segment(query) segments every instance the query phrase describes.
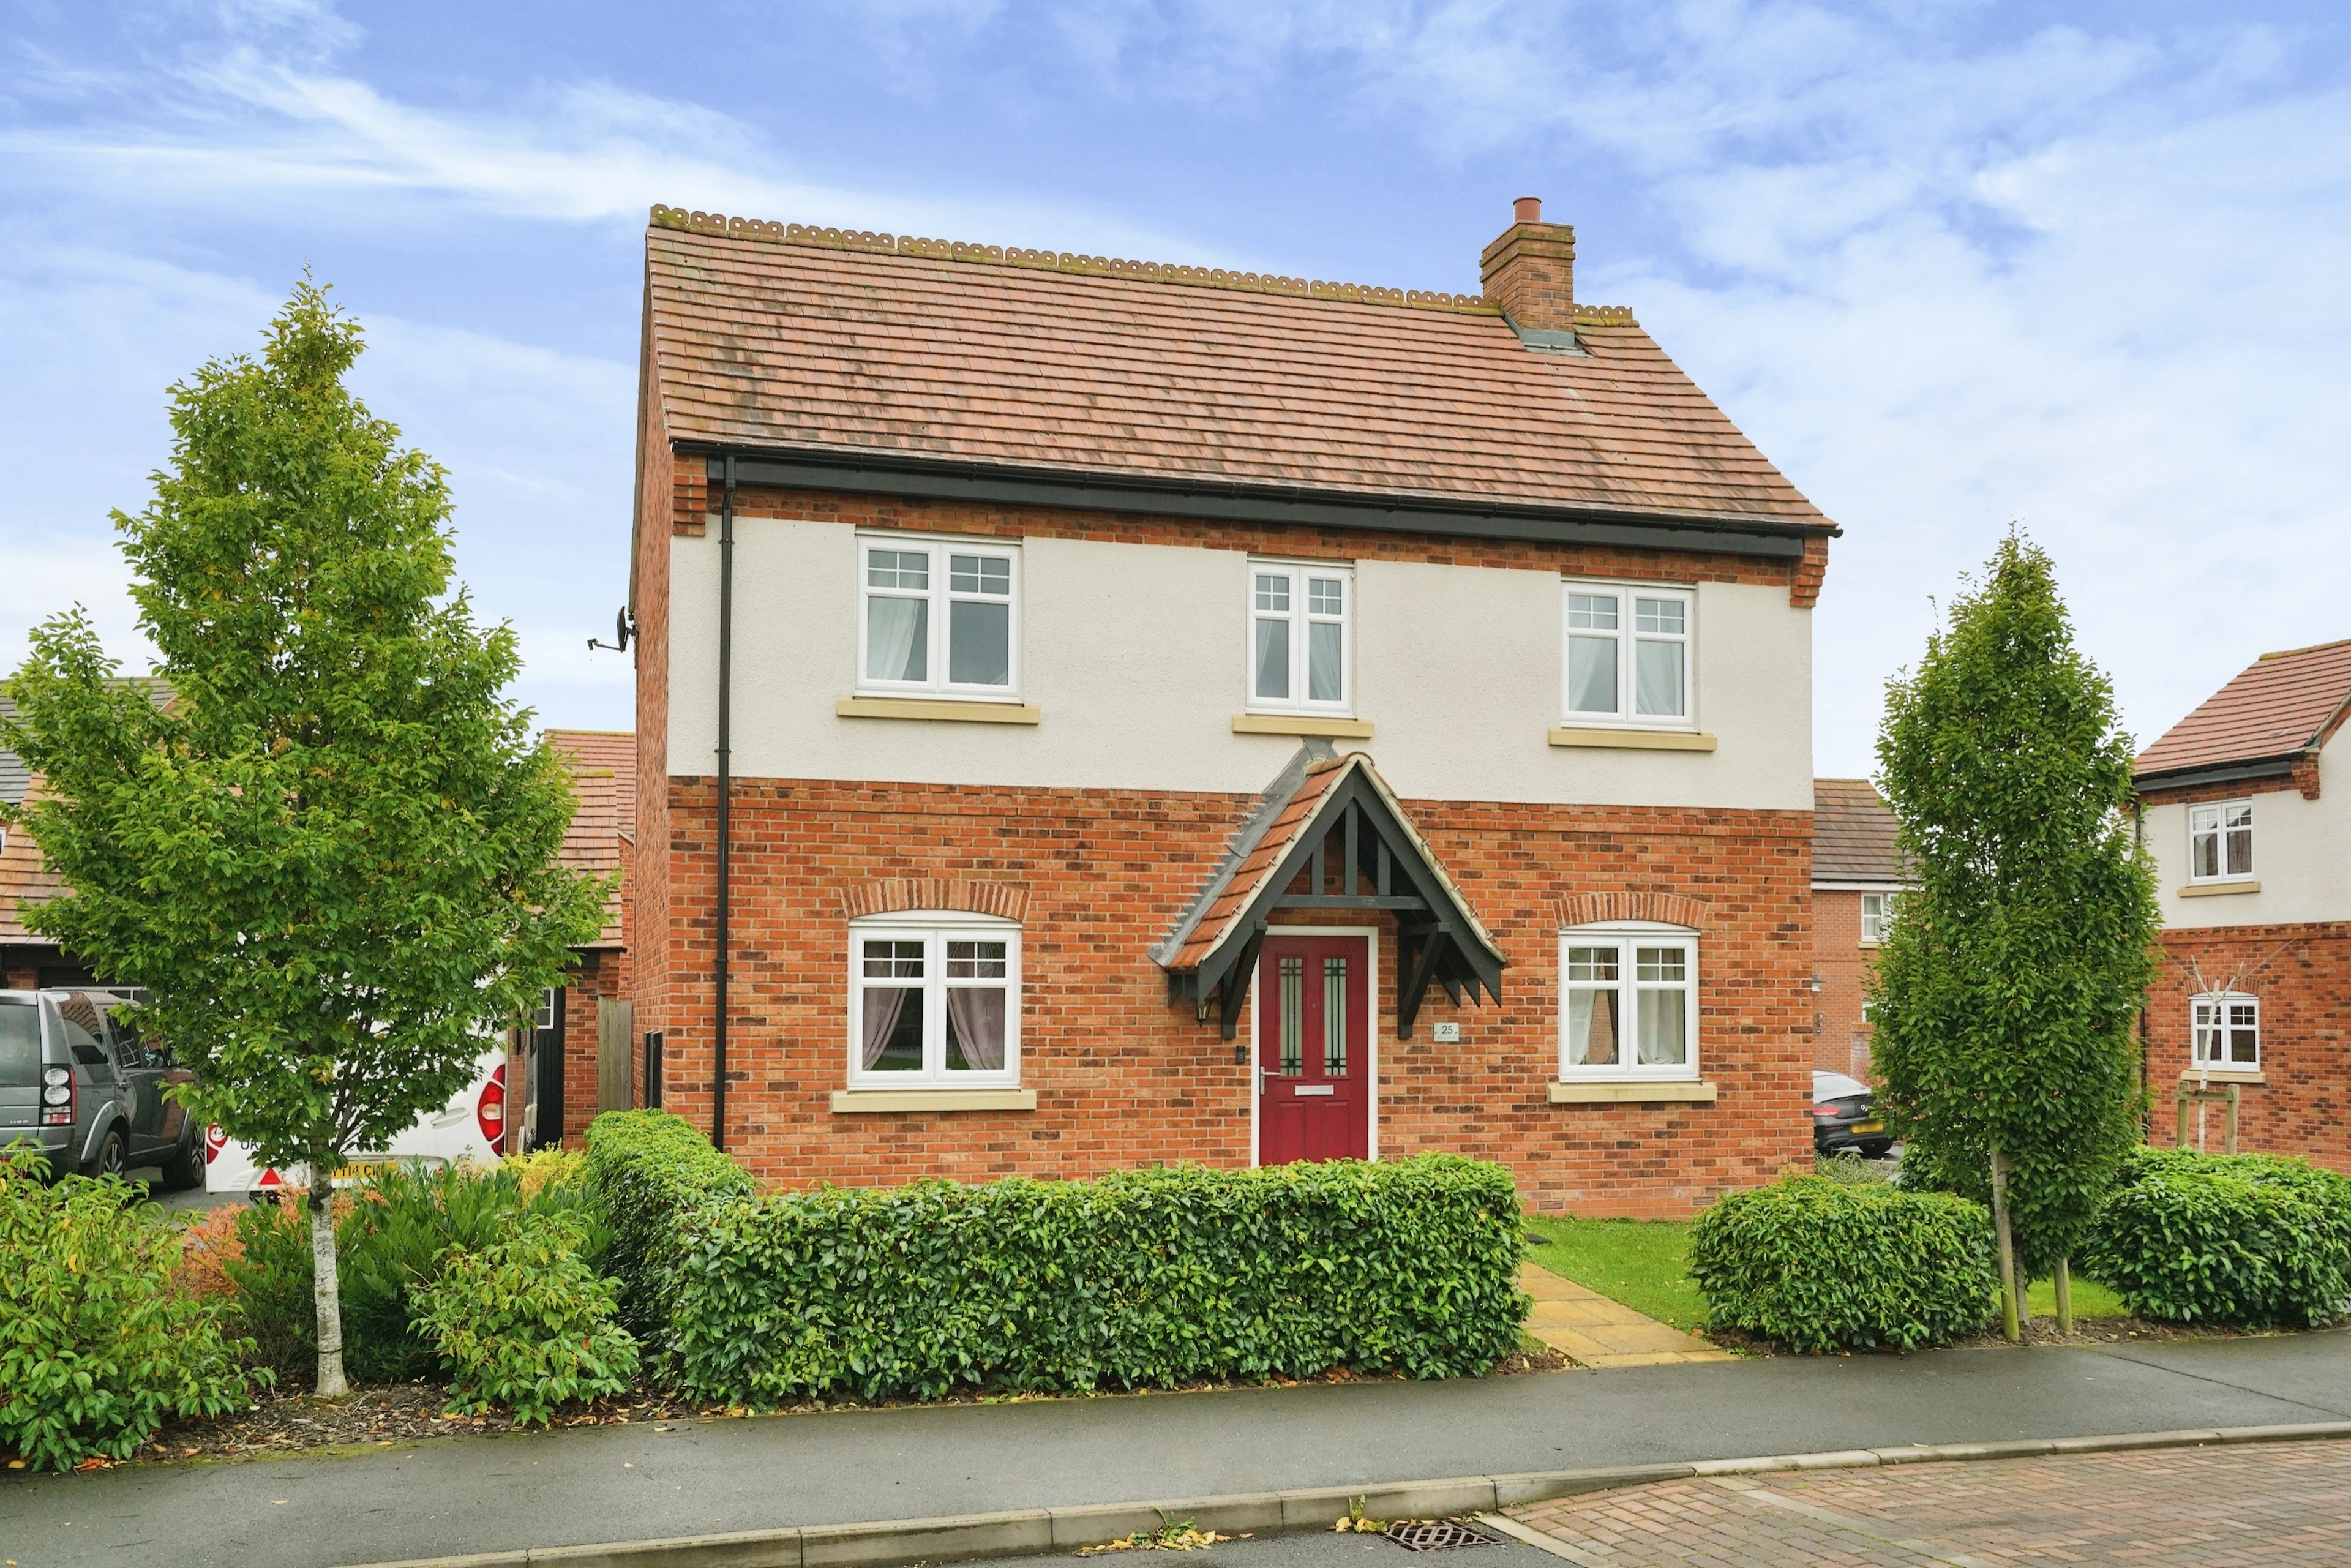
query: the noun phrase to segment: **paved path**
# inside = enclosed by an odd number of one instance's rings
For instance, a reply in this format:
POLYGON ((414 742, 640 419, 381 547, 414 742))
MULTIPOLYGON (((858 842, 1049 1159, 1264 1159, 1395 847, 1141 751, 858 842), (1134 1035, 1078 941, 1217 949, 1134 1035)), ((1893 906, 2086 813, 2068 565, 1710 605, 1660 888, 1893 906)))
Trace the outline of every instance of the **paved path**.
POLYGON ((0 1471, 0 1555, 28 1568, 72 1568, 126 1561, 125 1549, 166 1555, 176 1568, 308 1568, 500 1550, 1013 1509, 1908 1444, 2351 1419, 2351 1331, 2302 1335, 2086 1349, 2022 1348, 1582 1371, 1450 1383, 1388 1382, 889 1410, 575 1430, 524 1437, 446 1439, 351 1458, 141 1467, 76 1478, 0 1471))
POLYGON ((1531 1263, 1522 1266, 1519 1284, 1535 1301, 1525 1330, 1581 1365, 1596 1369, 1629 1366, 1731 1361, 1737 1358, 1699 1338, 1653 1319, 1576 1282, 1531 1263))
POLYGON ((2127 1452, 1680 1481, 1571 1498, 1509 1511, 1554 1543, 1568 1561, 1595 1568, 1684 1568, 1692 1563, 1790 1568, 1828 1563, 1888 1568, 1980 1568, 2030 1563, 2262 1568, 2351 1563, 2351 1442, 2127 1452))

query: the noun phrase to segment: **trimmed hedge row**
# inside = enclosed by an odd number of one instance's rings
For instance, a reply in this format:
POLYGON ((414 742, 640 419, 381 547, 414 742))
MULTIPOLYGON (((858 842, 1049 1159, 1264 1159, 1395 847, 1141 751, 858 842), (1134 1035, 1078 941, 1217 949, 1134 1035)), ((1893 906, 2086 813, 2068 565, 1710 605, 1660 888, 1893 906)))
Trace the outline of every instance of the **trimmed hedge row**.
POLYGON ((2320 1323, 2337 1318, 2351 1305, 2351 1179, 2298 1159, 2259 1155, 2204 1155, 2187 1151, 2142 1149, 2126 1160, 2094 1228, 2085 1271, 2116 1292, 2135 1314, 2154 1320, 2235 1322, 2254 1325, 2320 1323))
POLYGON ((887 1190, 822 1189, 703 1207, 684 1215, 666 1344, 682 1387, 696 1398, 766 1407, 811 1395, 935 1397, 962 1384, 1045 1391, 1174 1385, 1195 1379, 1309 1375, 1340 1364, 1423 1377, 1482 1374, 1515 1350, 1528 1301, 1515 1285, 1524 1244, 1517 1193, 1507 1169, 1451 1156, 1424 1155, 1395 1163, 1338 1162, 1249 1170, 1165 1169, 1116 1173, 1091 1181, 1008 1180, 977 1186, 934 1180, 887 1190))
POLYGON ((1992 1315, 1997 1287, 1995 1239, 1988 1211, 1970 1200, 1949 1195, 1908 1192, 1889 1184, 1851 1184, 1815 1175, 1795 1175, 1764 1186, 1725 1196, 1700 1218, 1693 1229, 1688 1270, 1707 1298, 1709 1322, 1810 1351, 1884 1345, 1915 1349, 1982 1328, 1992 1315))
POLYGON ((589 1194, 613 1229, 613 1239, 602 1265, 622 1283, 622 1318, 642 1338, 656 1338, 665 1322, 683 1216, 703 1205, 721 1199, 747 1197, 758 1190, 752 1178, 683 1118, 661 1109, 611 1112, 594 1118, 585 1134, 589 1194))

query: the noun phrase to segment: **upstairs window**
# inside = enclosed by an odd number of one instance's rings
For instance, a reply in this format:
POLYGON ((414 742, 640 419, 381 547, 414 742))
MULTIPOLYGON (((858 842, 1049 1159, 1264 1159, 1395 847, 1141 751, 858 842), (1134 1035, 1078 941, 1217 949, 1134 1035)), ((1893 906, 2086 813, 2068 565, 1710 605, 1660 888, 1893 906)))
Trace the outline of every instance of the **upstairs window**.
POLYGON ((1019 1085, 1019 928, 1008 921, 943 912, 857 921, 852 927, 850 1086, 855 1088, 970 1087, 1019 1085))
POLYGON ((1687 1078, 1697 1076, 1697 937, 1669 927, 1577 927, 1562 934, 1562 1006, 1561 1070, 1562 1080, 1600 1078, 1687 1078))
POLYGON ((1249 570, 1249 707, 1261 711, 1313 712, 1343 715, 1352 713, 1352 647, 1353 574, 1350 567, 1252 562, 1249 570))
POLYGON ((2248 800, 2190 807, 2189 813, 2190 842, 2190 881, 2195 882, 2247 879, 2253 875, 2253 830, 2252 803, 2248 800))
POLYGON ((1894 914, 1897 895, 1890 893, 1865 893, 1861 895, 1861 942, 1865 945, 1877 945, 1883 943, 1894 914))
POLYGON ((2194 1066, 2200 1069, 2257 1069, 2260 1061, 2259 1002, 2254 997, 2227 992, 2191 998, 2194 1066))
POLYGON ((1569 724, 1689 728, 1694 723, 1692 658, 1695 595, 1687 591, 1570 582, 1565 585, 1564 719, 1569 724))
POLYGON ((860 605, 861 689, 878 693, 1007 700, 1017 692, 1019 549, 974 541, 926 540, 891 536, 862 538, 860 605))

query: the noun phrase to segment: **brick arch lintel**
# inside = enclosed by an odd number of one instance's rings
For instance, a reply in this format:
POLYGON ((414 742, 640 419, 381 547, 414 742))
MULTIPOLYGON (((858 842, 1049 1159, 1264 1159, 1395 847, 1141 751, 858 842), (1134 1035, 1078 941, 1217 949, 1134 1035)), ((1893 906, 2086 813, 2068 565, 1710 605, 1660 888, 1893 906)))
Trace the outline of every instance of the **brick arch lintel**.
POLYGON ((842 886, 838 891, 845 919, 910 911, 953 911, 987 915, 1019 923, 1024 923, 1030 893, 1025 884, 967 880, 932 879, 877 879, 842 886))
POLYGON ((1616 892, 1570 895, 1560 900, 1556 908, 1562 927, 1634 921, 1658 922, 1703 933, 1708 905, 1704 900, 1678 894, 1616 892))

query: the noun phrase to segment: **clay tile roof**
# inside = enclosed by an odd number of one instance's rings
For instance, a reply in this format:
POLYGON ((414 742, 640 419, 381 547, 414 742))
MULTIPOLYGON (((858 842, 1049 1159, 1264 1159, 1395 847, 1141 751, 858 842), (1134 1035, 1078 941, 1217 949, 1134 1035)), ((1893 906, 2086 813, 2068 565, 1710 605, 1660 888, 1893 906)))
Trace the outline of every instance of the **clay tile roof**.
MULTIPOLYGON (((6 828, 5 847, 0 847, 0 945, 48 945, 51 939, 32 934, 23 926, 21 916, 26 908, 53 897, 60 888, 59 879, 48 869, 36 842, 22 828, 6 828)), ((37 788, 37 779, 27 782, 37 788)))
POLYGON ((1815 779, 1813 873, 1815 882, 1903 882, 1896 846, 1896 821, 1868 780, 1815 779))
MULTIPOLYGON (((625 867, 624 841, 634 841, 635 741, 630 733, 549 730, 546 737, 571 766, 577 804, 559 858, 565 867, 601 874, 625 867)), ((617 884, 607 899, 605 925, 596 947, 617 947, 623 943, 622 893, 617 884)))
POLYGON ((1314 817, 1318 804, 1354 761, 1353 757, 1318 761, 1309 767, 1300 786, 1207 905, 1165 967, 1178 971, 1193 969, 1225 939, 1232 925, 1252 903, 1265 880, 1275 873, 1285 853, 1314 817))
POLYGON ((2263 655, 2165 733, 2136 760, 2139 779, 2235 764, 2287 759, 2317 748, 2351 704, 2351 639, 2263 655))
POLYGON ((1605 510, 1828 528, 1828 522, 1621 308, 1577 307, 1579 354, 1530 350, 1492 306, 1474 298, 783 225, 658 208, 647 236, 649 358, 671 440, 946 461, 1149 481, 1190 480, 1431 501, 1605 510))

